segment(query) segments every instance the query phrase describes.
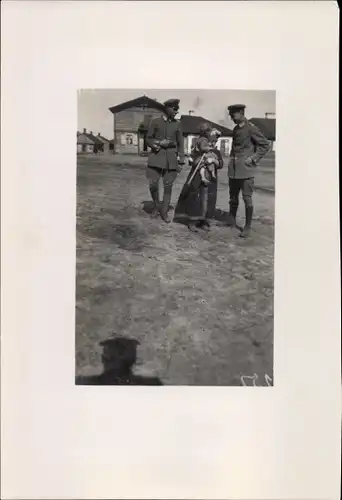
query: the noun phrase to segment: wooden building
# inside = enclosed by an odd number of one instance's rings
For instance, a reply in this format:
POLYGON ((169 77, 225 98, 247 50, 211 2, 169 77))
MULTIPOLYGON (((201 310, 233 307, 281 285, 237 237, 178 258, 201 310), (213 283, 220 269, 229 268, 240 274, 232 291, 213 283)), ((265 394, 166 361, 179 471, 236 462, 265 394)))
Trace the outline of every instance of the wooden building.
POLYGON ((146 142, 148 127, 150 120, 160 116, 164 111, 164 106, 157 101, 146 96, 143 96, 109 108, 113 114, 114 120, 114 139, 110 141, 111 145, 110 147, 114 154, 148 154, 148 149, 146 142))
POLYGON ((87 132, 84 128, 82 133, 77 132, 77 154, 86 153, 94 153, 94 154, 102 152, 108 152, 110 148, 110 141, 103 137, 99 132, 96 137, 91 130, 91 132, 87 132))
POLYGON ((95 136, 91 130, 90 132, 86 133, 84 132, 89 139, 94 143, 93 152, 94 153, 96 154, 101 152, 103 149, 103 142, 100 138, 99 136, 95 136))
MULTIPOLYGON (((109 108, 113 115, 113 121, 114 139, 110 141, 110 150, 115 154, 130 154, 147 155, 149 150, 146 141, 150 120, 158 117, 165 112, 163 104, 146 96, 143 96, 109 108)), ((185 154, 190 154, 192 143, 199 133, 199 127, 201 123, 206 122, 219 130, 222 135, 219 142, 219 147, 224 155, 228 155, 230 150, 232 133, 230 129, 199 116, 182 115, 180 119, 184 137, 184 142, 185 154)))
POLYGON ((95 144, 93 140, 89 138, 85 128, 84 130, 83 128, 83 132, 77 132, 77 152, 78 154, 85 153, 93 153, 95 144))
POLYGON ((110 149, 110 141, 99 133, 98 133, 96 137, 97 140, 101 141, 101 144, 98 145, 98 148, 99 152, 106 153, 108 153, 110 149))

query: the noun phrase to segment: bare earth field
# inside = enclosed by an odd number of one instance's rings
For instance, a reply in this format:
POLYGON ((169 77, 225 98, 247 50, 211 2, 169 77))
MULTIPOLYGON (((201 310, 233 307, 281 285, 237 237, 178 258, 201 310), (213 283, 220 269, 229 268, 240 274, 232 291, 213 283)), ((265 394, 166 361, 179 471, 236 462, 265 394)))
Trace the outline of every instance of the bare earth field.
MULTIPOLYGON (((78 157, 76 343, 76 378, 99 375, 103 371, 100 342, 115 337, 134 339, 139 342, 136 362, 132 369, 143 385, 144 377, 152 377, 165 385, 242 385, 241 376, 259 375, 258 385, 268 385, 265 375, 273 379, 273 266, 274 244, 274 169, 270 160, 265 160, 256 179, 256 185, 260 187, 254 194, 255 211, 252 239, 243 240, 234 232, 217 221, 209 234, 192 234, 184 225, 173 223, 168 225, 159 220, 152 220, 148 214, 149 196, 144 167, 147 159, 114 156, 78 157)), ((218 219, 222 220, 228 208, 228 181, 226 168, 219 173, 218 219)), ((187 173, 187 168, 178 178, 174 186, 172 205, 175 205, 187 173)), ((239 208, 240 224, 243 224, 244 209, 242 201, 239 208)))

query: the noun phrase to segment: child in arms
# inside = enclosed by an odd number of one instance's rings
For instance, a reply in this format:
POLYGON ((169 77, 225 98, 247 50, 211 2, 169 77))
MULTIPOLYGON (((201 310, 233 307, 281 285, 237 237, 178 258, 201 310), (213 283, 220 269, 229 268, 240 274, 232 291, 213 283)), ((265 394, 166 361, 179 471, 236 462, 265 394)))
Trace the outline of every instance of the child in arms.
POLYGON ((218 139, 221 135, 219 131, 211 128, 208 124, 202 124, 200 131, 200 136, 196 141, 188 164, 197 166, 201 162, 200 170, 199 171, 201 180, 206 187, 212 180, 216 179, 216 169, 220 167, 220 159, 217 153, 216 146, 218 139))

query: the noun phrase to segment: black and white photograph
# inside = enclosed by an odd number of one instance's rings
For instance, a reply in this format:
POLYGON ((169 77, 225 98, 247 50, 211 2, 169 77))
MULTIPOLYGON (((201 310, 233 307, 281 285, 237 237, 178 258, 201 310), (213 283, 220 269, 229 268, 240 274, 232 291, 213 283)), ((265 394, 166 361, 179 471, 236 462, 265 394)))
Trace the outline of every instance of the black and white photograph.
POLYGON ((341 316, 338 98, 339 94, 339 8, 335 1, 87 1, 2 0, 1 9, 1 499, 69 499, 336 500, 340 499, 341 425, 341 316))
POLYGON ((76 385, 273 386, 273 356, 274 334, 273 321, 276 140, 276 92, 271 90, 86 89, 78 91, 77 172, 76 335, 76 385))

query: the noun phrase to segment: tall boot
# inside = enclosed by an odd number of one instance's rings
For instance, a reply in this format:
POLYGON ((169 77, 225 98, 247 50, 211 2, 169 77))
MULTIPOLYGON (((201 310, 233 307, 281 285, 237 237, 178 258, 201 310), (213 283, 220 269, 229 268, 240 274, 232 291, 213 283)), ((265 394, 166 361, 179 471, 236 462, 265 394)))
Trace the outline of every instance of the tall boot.
POLYGON ((238 208, 238 205, 230 205, 230 211, 228 215, 227 224, 227 226, 234 228, 236 227, 236 216, 238 208))
POLYGON ((251 231, 251 227, 253 212, 253 206, 246 206, 245 208, 246 216, 245 225, 243 230, 240 236, 244 238, 248 238, 250 235, 251 231))
POLYGON ((153 209, 152 207, 151 217, 153 218, 157 218, 159 215, 159 203, 160 205, 159 196, 159 188, 157 187, 158 188, 153 187, 152 189, 150 186, 150 192, 153 203, 153 209))
POLYGON ((170 205, 171 197, 171 190, 165 190, 164 188, 164 195, 162 204, 160 212, 162 218, 166 223, 170 223, 171 221, 171 219, 168 213, 170 205))

